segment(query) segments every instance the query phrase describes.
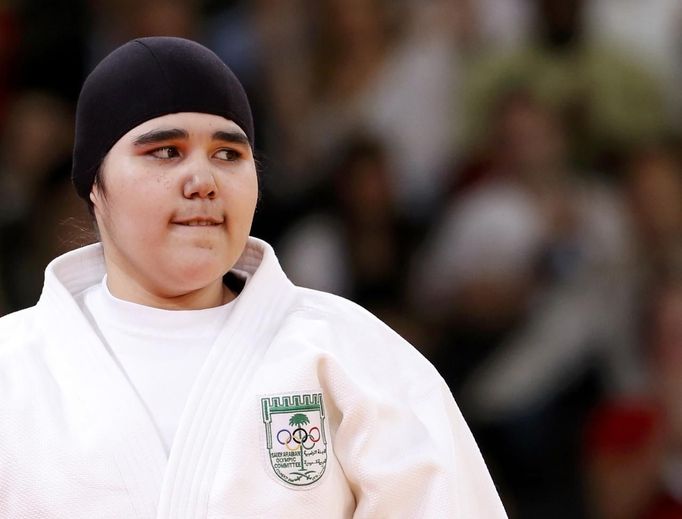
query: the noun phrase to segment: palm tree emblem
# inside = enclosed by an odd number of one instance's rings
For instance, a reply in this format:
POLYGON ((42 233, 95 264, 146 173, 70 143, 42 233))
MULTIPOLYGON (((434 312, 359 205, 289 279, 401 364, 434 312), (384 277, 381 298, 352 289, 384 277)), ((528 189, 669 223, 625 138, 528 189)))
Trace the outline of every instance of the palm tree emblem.
POLYGON ((297 414, 292 415, 289 420, 289 425, 293 427, 294 426, 300 427, 302 425, 306 425, 310 423, 308 418, 305 414, 299 413, 295 413, 297 414))
POLYGON ((298 446, 301 456, 301 470, 305 470, 304 459, 304 447, 303 443, 308 439, 308 433, 302 426, 311 423, 305 414, 297 413, 290 417, 289 424, 292 427, 296 427, 292 434, 294 441, 300 445, 298 446))

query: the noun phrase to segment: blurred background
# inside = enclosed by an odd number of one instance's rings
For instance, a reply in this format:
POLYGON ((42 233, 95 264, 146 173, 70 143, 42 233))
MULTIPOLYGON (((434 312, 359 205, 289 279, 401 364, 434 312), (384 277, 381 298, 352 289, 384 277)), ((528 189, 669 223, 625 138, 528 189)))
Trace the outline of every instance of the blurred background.
POLYGON ((433 362, 450 386, 481 447, 511 518, 682 519, 682 3, 678 0, 100 0, 0 0, 0 315, 34 304, 40 294, 43 268, 55 255, 96 239, 85 206, 76 196, 69 179, 75 103, 84 77, 103 56, 130 38, 147 35, 177 35, 198 40, 212 49, 241 77, 255 113, 262 196, 252 234, 272 242, 289 277, 299 284, 336 293, 359 302, 400 332, 433 362))

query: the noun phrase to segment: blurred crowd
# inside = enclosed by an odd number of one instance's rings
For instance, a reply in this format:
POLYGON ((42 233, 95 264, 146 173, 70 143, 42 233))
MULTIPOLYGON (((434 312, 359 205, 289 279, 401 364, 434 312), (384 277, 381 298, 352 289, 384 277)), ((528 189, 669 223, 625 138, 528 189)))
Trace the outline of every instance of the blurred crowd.
POLYGON ((40 294, 44 265, 57 254, 97 239, 91 219, 69 183, 75 102, 84 77, 99 60, 124 41, 142 35, 176 35, 198 40, 213 50, 241 77, 253 105, 262 195, 252 234, 270 241, 294 283, 350 297, 389 323, 428 357, 449 384, 480 445, 511 518, 682 519, 682 3, 678 0, 213 0, 24 0, 0 3, 0 315, 32 305, 40 294))

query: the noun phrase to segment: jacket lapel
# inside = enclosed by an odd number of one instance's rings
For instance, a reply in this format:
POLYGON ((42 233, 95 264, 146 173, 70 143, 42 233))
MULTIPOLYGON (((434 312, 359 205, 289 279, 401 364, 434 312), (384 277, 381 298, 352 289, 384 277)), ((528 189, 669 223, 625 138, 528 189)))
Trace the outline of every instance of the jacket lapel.
POLYGON ((75 404, 88 426, 82 441, 93 444, 99 455, 107 455, 114 460, 127 489, 134 508, 140 517, 154 517, 167 460, 159 434, 144 405, 120 368, 81 311, 72 295, 98 282, 104 274, 101 246, 93 245, 67 254, 51 263, 46 271, 45 287, 38 304, 39 322, 47 344, 46 357, 52 371, 67 399, 75 404))
POLYGON ((163 484, 157 518, 185 518, 206 517, 211 490, 222 450, 235 425, 233 417, 238 415, 246 392, 275 333, 294 296, 294 288, 281 270, 271 248, 265 242, 251 238, 244 253, 233 270, 247 277, 246 285, 237 299, 233 313, 215 342, 188 399, 172 448, 163 484))

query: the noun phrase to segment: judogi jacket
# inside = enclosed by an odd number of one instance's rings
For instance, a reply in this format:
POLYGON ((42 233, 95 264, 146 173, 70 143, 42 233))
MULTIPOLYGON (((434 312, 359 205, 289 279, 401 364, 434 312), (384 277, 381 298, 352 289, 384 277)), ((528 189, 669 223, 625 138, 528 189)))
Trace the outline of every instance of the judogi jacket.
POLYGON ((125 375, 75 301, 74 295, 101 281, 105 271, 101 244, 91 245, 60 256, 47 266, 43 292, 36 306, 0 318, 0 518, 165 518, 432 518, 491 519, 507 517, 476 444, 442 378, 420 354, 384 324, 357 305, 336 296, 294 286, 283 273, 269 244, 252 238, 233 271, 247 281, 193 385, 168 457, 154 422, 125 375))

